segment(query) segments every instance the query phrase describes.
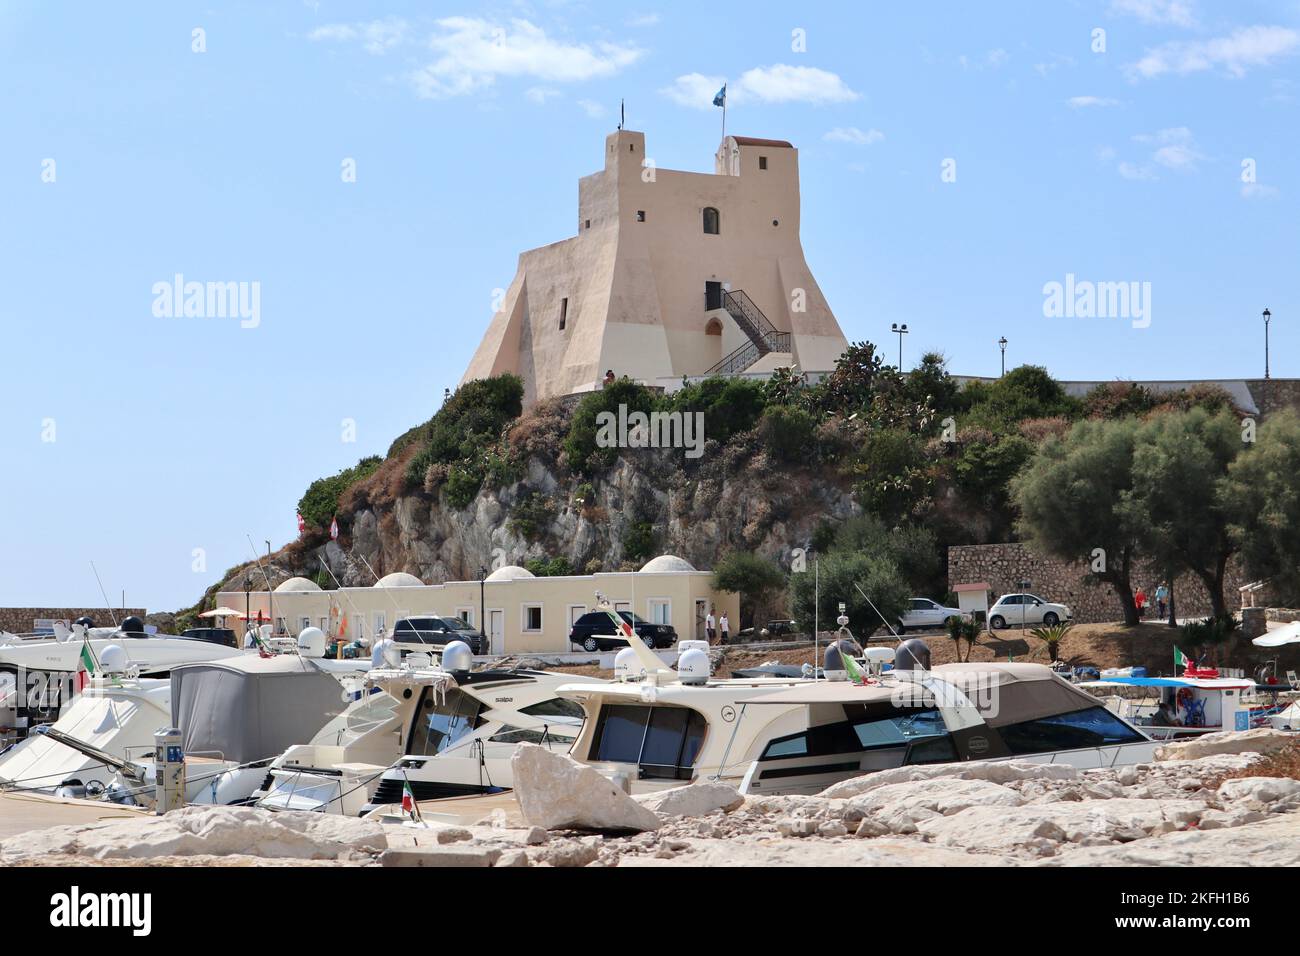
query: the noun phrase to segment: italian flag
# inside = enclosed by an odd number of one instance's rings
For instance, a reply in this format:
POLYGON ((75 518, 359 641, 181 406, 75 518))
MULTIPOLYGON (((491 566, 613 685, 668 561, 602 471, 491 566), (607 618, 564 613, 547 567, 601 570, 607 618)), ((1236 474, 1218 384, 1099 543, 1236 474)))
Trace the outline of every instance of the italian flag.
POLYGON ((605 611, 610 618, 614 622, 617 634, 630 640, 635 632, 632 626, 619 614, 616 611, 610 610, 605 611))
POLYGON ((1174 649, 1175 655, 1175 666, 1176 668, 1180 666, 1186 668, 1188 664, 1188 659, 1179 648, 1175 647, 1174 649))
POLYGON ((98 668, 98 663, 95 658, 88 637, 83 636, 83 643, 78 660, 76 679, 76 690, 79 694, 89 682, 90 677, 98 668))
POLYGON ((421 820, 419 808, 408 780, 404 780, 401 805, 403 812, 409 814, 412 820, 417 821, 421 820))

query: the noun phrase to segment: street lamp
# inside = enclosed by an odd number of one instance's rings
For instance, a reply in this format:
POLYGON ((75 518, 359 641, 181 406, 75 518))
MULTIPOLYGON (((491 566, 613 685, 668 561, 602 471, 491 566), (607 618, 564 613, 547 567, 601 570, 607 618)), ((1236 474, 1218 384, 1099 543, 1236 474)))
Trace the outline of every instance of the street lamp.
POLYGON ((1262 314, 1265 324, 1265 380, 1270 379, 1269 360, 1269 325, 1271 318, 1271 312, 1267 307, 1262 314))
POLYGON ((485 604, 485 580, 488 572, 486 567, 481 566, 479 570, 480 588, 480 631, 489 644, 489 647, 485 649, 487 653, 491 653, 490 640, 487 635, 486 629, 485 604))
POLYGON ((896 323, 891 323, 891 331, 895 333, 899 336, 899 352, 898 369, 901 374, 902 369, 902 358, 903 336, 909 332, 908 327, 905 323, 900 325, 896 323))
POLYGON ((245 577, 244 588, 246 596, 245 621, 246 631, 251 625, 251 592, 253 580, 251 572, 247 572, 245 577))
POLYGON ((1005 376, 1005 355, 1008 342, 1007 337, 1003 336, 998 341, 1001 352, 1001 375, 1005 376))

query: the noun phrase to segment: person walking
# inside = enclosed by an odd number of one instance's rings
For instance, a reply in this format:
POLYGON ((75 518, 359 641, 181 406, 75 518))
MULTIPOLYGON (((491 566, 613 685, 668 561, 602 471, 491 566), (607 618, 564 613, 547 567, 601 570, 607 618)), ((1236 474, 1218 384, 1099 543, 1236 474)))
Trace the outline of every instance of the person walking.
POLYGON ((1163 621, 1166 617, 1166 613, 1169 591, 1165 583, 1161 581, 1156 588, 1154 595, 1156 602, 1158 614, 1158 618, 1163 621))
POLYGON ((724 611, 721 616, 719 623, 720 635, 720 644, 726 645, 729 634, 729 620, 726 612, 724 611))
POLYGON ((710 645, 714 643, 716 635, 716 620, 711 607, 705 619, 706 629, 706 636, 707 640, 710 645))
POLYGON ((1134 597, 1137 613, 1140 620, 1144 617, 1147 596, 1140 584, 1134 597))

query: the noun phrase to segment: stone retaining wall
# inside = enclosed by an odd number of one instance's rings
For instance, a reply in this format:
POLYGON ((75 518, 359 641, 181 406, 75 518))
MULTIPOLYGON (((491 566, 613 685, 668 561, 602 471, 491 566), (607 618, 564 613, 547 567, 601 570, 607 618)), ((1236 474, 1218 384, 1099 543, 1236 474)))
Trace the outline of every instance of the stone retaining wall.
POLYGON ((137 616, 143 621, 148 612, 142 608, 113 609, 112 614, 104 608, 0 608, 0 631, 20 634, 33 632, 37 619, 57 619, 71 622, 82 616, 90 617, 94 621, 96 626, 112 626, 114 614, 119 622, 128 616, 137 616))
MULTIPOLYGON (((1047 601, 1067 604, 1073 612, 1075 623, 1091 623, 1123 620, 1119 598, 1109 584, 1097 581, 1083 562, 1066 562, 1055 558, 1040 556, 1020 542, 984 545, 951 546, 948 550, 948 579, 950 588, 959 584, 986 582, 993 588, 993 600, 1000 594, 1021 590, 1016 582, 1030 580, 1028 590, 1047 601)), ((1173 587, 1178 617, 1208 615, 1211 609, 1208 595, 1199 580, 1188 574, 1175 580, 1173 587)), ((1230 564, 1225 583, 1225 598, 1230 609, 1237 610, 1240 604, 1237 588, 1248 582, 1240 570, 1230 564)), ((1161 576, 1153 568, 1140 566, 1131 577, 1134 588, 1140 585, 1151 595, 1161 576)), ((1257 594, 1255 603, 1262 603, 1262 594, 1257 594)))

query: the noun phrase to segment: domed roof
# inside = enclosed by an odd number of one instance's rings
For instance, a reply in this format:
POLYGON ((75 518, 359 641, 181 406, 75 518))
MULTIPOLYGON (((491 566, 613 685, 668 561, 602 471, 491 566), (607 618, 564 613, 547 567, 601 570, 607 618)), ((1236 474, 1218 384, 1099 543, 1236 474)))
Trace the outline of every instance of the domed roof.
POLYGON ((525 568, 515 565, 507 565, 497 569, 487 576, 486 581, 505 581, 534 578, 533 574, 525 568))
POLYGON ((321 590, 320 586, 313 581, 300 576, 296 576, 288 579, 283 582, 274 589, 276 593, 305 592, 316 592, 321 590))
POLYGON ((377 582, 373 587, 420 587, 425 584, 418 578, 413 575, 406 572, 394 572, 386 575, 377 582))
POLYGON ((664 554, 650 560, 640 570, 644 573, 683 572, 692 572, 697 571, 690 563, 675 555, 664 554))

